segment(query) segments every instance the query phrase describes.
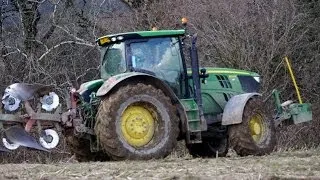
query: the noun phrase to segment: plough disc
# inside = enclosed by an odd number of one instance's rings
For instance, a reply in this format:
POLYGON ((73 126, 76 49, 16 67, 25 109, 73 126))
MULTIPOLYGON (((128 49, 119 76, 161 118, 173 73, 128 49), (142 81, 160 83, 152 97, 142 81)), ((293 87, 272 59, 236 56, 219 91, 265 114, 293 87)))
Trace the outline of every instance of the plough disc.
POLYGON ((36 139, 29 134, 22 128, 17 126, 14 126, 5 131, 5 136, 6 136, 8 140, 21 146, 27 147, 48 152, 48 150, 41 146, 36 140, 36 139))

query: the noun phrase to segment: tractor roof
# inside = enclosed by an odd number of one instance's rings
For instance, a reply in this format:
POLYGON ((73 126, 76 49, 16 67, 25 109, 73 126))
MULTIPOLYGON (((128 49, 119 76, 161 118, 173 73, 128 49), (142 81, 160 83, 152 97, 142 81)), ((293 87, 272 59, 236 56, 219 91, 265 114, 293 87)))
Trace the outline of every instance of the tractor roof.
POLYGON ((163 37, 182 36, 185 34, 185 30, 183 29, 179 30, 165 30, 147 31, 128 32, 124 33, 114 34, 112 34, 100 37, 95 41, 101 46, 118 41, 126 40, 131 39, 148 38, 163 37))

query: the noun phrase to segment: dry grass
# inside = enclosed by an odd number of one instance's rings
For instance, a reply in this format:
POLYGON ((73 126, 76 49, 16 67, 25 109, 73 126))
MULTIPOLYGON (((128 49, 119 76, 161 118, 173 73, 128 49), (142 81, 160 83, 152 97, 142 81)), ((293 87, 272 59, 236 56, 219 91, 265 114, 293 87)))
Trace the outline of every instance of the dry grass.
POLYGON ((297 179, 320 179, 320 148, 301 148, 297 151, 295 147, 278 148, 275 152, 268 156, 256 157, 252 156, 246 157, 240 157, 236 155, 234 151, 230 150, 226 158, 208 159, 194 158, 189 155, 184 145, 184 142, 180 142, 175 150, 171 155, 164 159, 158 160, 142 161, 102 162, 78 163, 70 154, 64 143, 60 144, 59 148, 50 153, 35 151, 31 151, 23 148, 13 153, 6 153, 0 154, 0 179, 97 179, 202 179, 297 179))
MULTIPOLYGON (((297 150, 299 151, 289 150, 285 151, 279 150, 268 156, 256 157, 252 156, 246 157, 239 157, 231 150, 226 158, 209 159, 193 158, 189 155, 181 142, 176 150, 171 155, 164 159, 159 160, 141 161, 101 162, 79 163, 66 154, 65 158, 56 159, 49 163, 48 162, 51 158, 47 157, 46 161, 39 161, 39 163, 32 164, 27 161, 20 164, 13 164, 9 163, 0 165, 0 179, 94 179, 284 179, 311 179, 320 179, 320 152, 320 148, 315 148, 307 150, 297 150), (48 164, 38 164, 40 163, 46 163, 48 164)), ((39 157, 45 154, 38 154, 39 157)), ((33 157, 37 157, 34 153, 33 157)))
POLYGON ((16 150, 11 152, 0 153, 0 164, 17 163, 54 163, 61 162, 65 161, 71 157, 69 150, 66 145, 64 137, 61 137, 61 140, 59 145, 54 149, 49 152, 40 151, 29 149, 24 147, 20 147, 16 150))
POLYGON ((173 155, 161 160, 139 161, 105 162, 83 163, 78 163, 74 162, 70 163, 36 164, 12 164, 0 165, 0 179, 102 179, 192 179, 275 179, 290 178, 307 179, 320 177, 320 149, 314 149, 306 151, 278 152, 268 156, 256 157, 238 157, 231 153, 229 157, 225 158, 210 159, 192 158, 187 155, 183 157, 177 157, 173 155))

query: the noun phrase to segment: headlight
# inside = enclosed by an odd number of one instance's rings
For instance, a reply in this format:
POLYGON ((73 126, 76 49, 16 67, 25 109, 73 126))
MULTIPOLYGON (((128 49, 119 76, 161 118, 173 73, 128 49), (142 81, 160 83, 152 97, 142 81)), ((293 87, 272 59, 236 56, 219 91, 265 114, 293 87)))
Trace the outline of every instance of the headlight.
POLYGON ((260 77, 258 76, 254 76, 256 77, 252 77, 259 83, 260 83, 260 77))

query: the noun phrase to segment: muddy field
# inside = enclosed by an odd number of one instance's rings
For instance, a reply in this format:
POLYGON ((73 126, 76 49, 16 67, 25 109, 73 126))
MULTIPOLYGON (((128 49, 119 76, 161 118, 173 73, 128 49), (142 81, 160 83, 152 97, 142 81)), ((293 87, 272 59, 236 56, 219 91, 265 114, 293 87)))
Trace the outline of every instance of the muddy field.
POLYGON ((71 159, 67 162, 51 164, 4 164, 0 165, 0 179, 130 179, 220 179, 280 179, 284 178, 295 179, 320 179, 320 149, 313 149, 313 150, 282 152, 273 153, 272 155, 260 157, 238 157, 232 154, 225 158, 209 159, 192 158, 187 155, 178 159, 174 154, 162 160, 140 161, 106 162, 84 163, 78 163, 71 159))

